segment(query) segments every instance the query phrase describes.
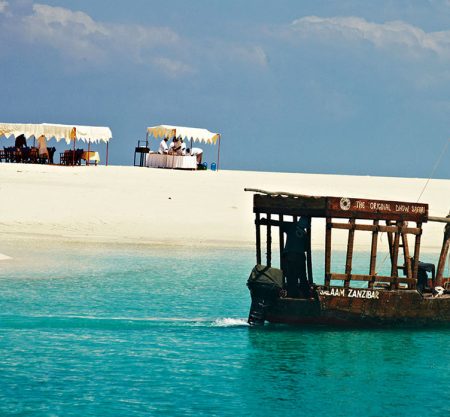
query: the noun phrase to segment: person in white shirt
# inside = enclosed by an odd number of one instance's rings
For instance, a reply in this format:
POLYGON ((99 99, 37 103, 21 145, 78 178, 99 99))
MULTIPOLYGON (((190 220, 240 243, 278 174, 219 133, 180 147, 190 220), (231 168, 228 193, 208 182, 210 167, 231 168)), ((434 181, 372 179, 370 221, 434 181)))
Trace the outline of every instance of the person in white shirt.
POLYGON ((46 137, 44 135, 40 135, 37 140, 38 144, 38 149, 39 157, 44 157, 49 158, 49 153, 48 153, 46 137))
POLYGON ((203 150, 201 148, 197 148, 193 147, 190 152, 191 155, 195 155, 197 160, 197 164, 201 164, 202 160, 202 158, 203 150))
POLYGON ((178 138, 174 137, 172 143, 170 144, 168 153, 172 155, 181 155, 181 146, 178 138))
POLYGON ((185 156, 186 154, 186 145, 183 139, 181 137, 180 139, 181 145, 180 143, 181 149, 180 148, 181 155, 185 156))
POLYGON ((168 152, 168 144, 167 146, 168 137, 164 137, 164 138, 160 143, 158 153, 161 154, 167 154, 168 152))

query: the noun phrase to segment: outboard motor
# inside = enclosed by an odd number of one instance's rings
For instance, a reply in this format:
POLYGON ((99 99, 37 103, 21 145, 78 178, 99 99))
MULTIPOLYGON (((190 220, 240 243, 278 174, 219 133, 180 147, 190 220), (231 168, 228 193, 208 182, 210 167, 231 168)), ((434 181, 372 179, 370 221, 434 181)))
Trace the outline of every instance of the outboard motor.
POLYGON ((256 265, 253 269, 247 282, 247 285, 250 291, 252 300, 248 321, 249 325, 263 325, 264 323, 267 310, 273 306, 278 298, 283 288, 283 273, 281 270, 262 265, 256 265))

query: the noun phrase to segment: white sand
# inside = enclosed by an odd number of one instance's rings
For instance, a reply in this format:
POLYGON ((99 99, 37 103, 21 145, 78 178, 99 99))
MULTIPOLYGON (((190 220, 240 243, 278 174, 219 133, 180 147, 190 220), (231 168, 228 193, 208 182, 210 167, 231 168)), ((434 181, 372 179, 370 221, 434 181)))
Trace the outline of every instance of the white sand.
MULTIPOLYGON (((408 201, 416 202, 425 183, 424 179, 325 175, 234 171, 206 172, 181 171, 130 167, 66 167, 1 163, 0 168, 0 194, 1 204, 0 233, 6 240, 41 239, 100 242, 200 245, 254 245, 254 219, 252 211, 252 194, 243 191, 244 187, 250 187, 315 195, 326 195, 408 201)), ((430 203, 430 215, 446 216, 450 208, 450 180, 431 180, 420 201, 430 203)), ((424 226, 423 247, 435 250, 442 244, 443 224, 430 224, 424 226)), ((324 230, 323 221, 317 221, 313 230, 313 243, 316 248, 323 244, 324 230)), ((345 245, 346 233, 337 233, 333 243, 345 245)), ((357 239, 356 246, 360 247, 367 241, 365 236, 357 239)))

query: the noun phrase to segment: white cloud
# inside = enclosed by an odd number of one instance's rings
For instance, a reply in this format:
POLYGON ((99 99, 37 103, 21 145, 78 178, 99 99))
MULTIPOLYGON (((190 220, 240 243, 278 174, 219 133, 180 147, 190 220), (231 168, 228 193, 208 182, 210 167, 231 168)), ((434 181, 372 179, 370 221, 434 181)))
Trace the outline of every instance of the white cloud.
POLYGON ((193 69, 188 65, 182 62, 174 60, 164 57, 157 57, 153 59, 153 64, 159 68, 165 74, 170 77, 177 77, 181 75, 193 73, 193 69))
POLYGON ((334 41, 339 38, 347 40, 355 40, 366 41, 378 48, 400 47, 414 53, 430 51, 439 55, 450 56, 450 31, 438 32, 426 32, 422 29, 402 21, 392 21, 384 23, 373 23, 359 17, 334 17, 326 18, 314 16, 307 16, 296 20, 290 25, 289 30, 293 36, 293 34, 305 37, 310 36, 321 38, 329 39, 334 41))
POLYGON ((30 16, 25 17, 24 21, 32 26, 32 30, 36 30, 36 25, 41 25, 41 30, 44 32, 49 30, 53 32, 61 29, 78 30, 81 36, 85 36, 94 34, 107 34, 107 31, 102 24, 96 23, 88 14, 81 12, 73 11, 60 7, 53 7, 41 4, 35 4, 33 7, 34 14, 30 16))
POLYGON ((28 41, 39 44, 46 44, 62 52, 63 55, 70 58, 87 60, 93 62, 101 62, 116 55, 121 51, 127 54, 128 60, 135 61, 141 60, 142 50, 160 46, 175 46, 179 40, 178 35, 169 28, 144 27, 137 25, 125 25, 97 22, 84 12, 74 11, 60 7, 53 7, 37 3, 33 7, 33 14, 22 17, 22 32, 28 41))
POLYGON ((9 7, 8 1, 6 1, 0 0, 0 13, 6 13, 8 9, 8 5, 9 7))
POLYGON ((247 45, 237 45, 229 49, 232 59, 236 59, 254 65, 261 67, 266 67, 268 63, 268 58, 264 50, 261 46, 247 45))
POLYGON ((269 60, 267 55, 263 47, 247 42, 228 42, 218 39, 207 39, 202 42, 191 44, 193 55, 199 58, 202 63, 208 61, 217 67, 226 67, 230 65, 243 66, 261 69, 267 67, 269 60))
MULTIPOLYGON (((224 59, 237 64, 250 64, 254 67, 266 67, 268 59, 262 47, 250 43, 230 42, 206 37, 200 40, 194 40, 183 37, 169 27, 146 26, 135 24, 109 23, 96 20, 84 12, 71 10, 63 7, 55 7, 43 4, 33 4, 24 14, 10 14, 6 19, 0 22, 0 30, 15 33, 14 42, 23 42, 46 48, 50 47, 57 51, 62 58, 72 63, 82 61, 84 66, 88 63, 99 67, 118 64, 126 65, 133 64, 150 66, 171 78, 196 73, 196 67, 208 65, 216 65, 224 59)), ((6 9, 7 3, 0 0, 0 11, 6 9)))

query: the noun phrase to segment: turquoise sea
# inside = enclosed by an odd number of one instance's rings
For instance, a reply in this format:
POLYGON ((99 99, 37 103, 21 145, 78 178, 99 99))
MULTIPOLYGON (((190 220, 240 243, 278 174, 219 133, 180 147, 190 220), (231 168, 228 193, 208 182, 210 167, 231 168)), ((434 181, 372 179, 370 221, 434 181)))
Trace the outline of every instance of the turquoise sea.
POLYGON ((245 283, 254 262, 254 252, 250 249, 160 248, 141 246, 81 245, 53 245, 43 242, 38 245, 28 243, 0 248, 15 259, 0 262, 0 416, 299 416, 450 416, 450 330, 335 330, 328 328, 307 329, 274 325, 250 329, 245 323, 250 302, 245 283))

